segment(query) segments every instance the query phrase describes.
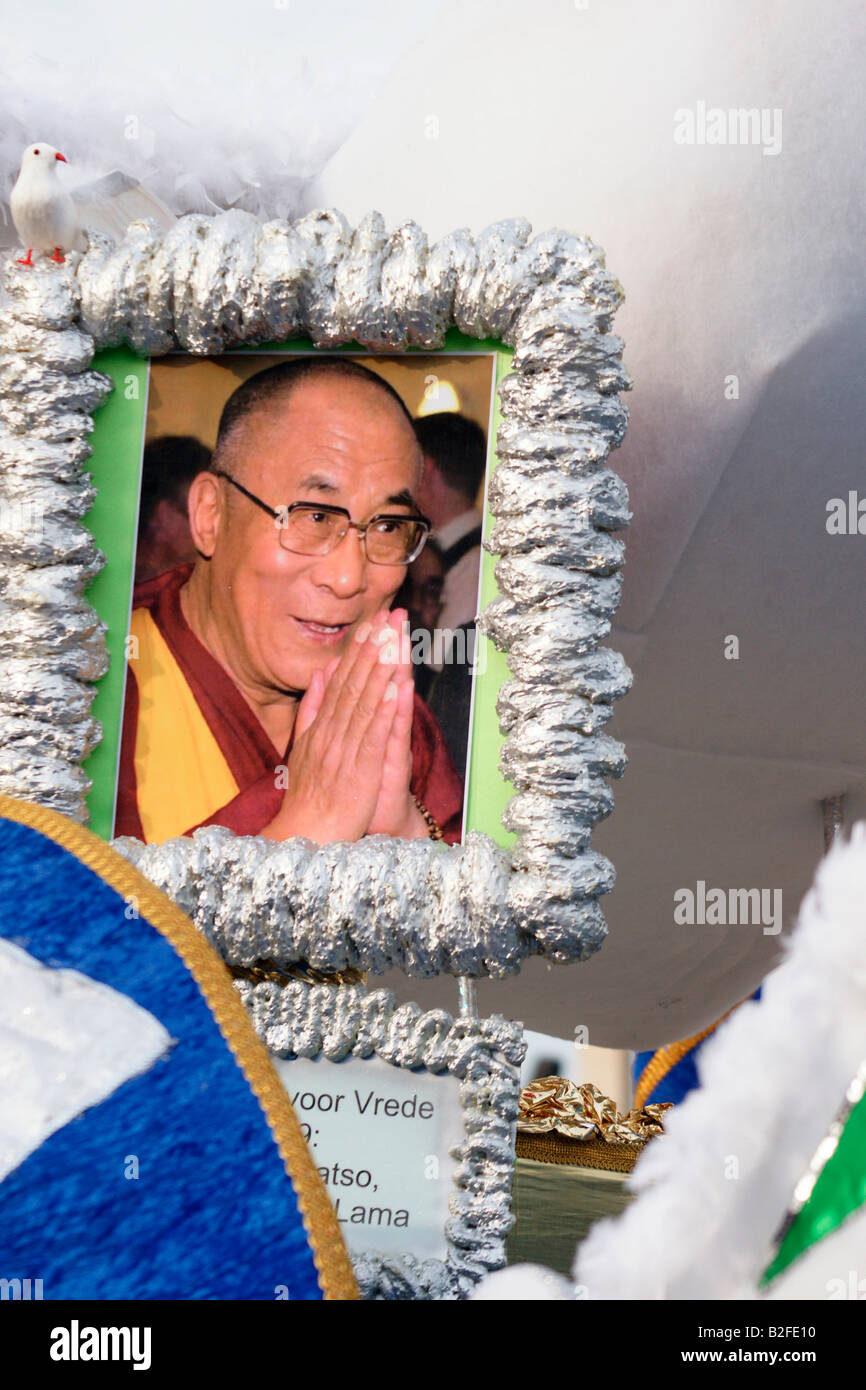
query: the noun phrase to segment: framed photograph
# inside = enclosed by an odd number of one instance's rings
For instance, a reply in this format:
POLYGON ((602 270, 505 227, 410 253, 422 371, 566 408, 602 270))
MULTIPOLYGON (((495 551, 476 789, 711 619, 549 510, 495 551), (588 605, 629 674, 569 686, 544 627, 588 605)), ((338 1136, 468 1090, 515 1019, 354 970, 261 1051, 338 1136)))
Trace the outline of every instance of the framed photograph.
MULTIPOLYGON (((260 728, 280 698, 292 714, 313 670, 347 649, 361 625, 386 606, 405 614, 393 646, 402 649, 425 720, 414 756, 429 759, 430 729, 442 767, 418 782, 419 799, 441 813, 446 841, 454 844, 471 827, 509 844, 500 818, 512 790, 499 772, 495 702, 505 674, 501 656, 476 634, 484 566, 490 584, 493 559, 481 549, 497 383, 508 370, 509 352, 453 332, 441 353, 317 352, 308 341, 201 358, 178 352, 145 362, 116 349, 99 356, 129 419, 121 440, 111 416, 96 416, 92 477, 112 476, 114 501, 104 529, 94 522, 95 540, 110 556, 105 598, 111 666, 94 705, 105 734, 86 767, 95 781, 88 799, 91 824, 99 833, 161 844, 206 823, 257 835, 273 817, 291 773, 285 730, 270 737, 260 728), (372 495, 379 510, 403 488, 408 497, 381 524, 383 532, 400 526, 399 516, 430 515, 421 550, 410 564, 378 563, 363 573, 336 574, 344 555, 287 552, 282 543, 307 545, 306 531, 341 520, 331 508, 361 495, 356 477, 383 442, 396 453, 372 495), (211 582, 226 536, 205 556, 190 530, 190 487, 201 473, 208 479, 194 494, 196 505, 222 505, 228 526, 241 532, 228 573, 211 582), (331 445, 320 401, 349 440, 341 457, 324 466, 331 445), (247 450, 218 443, 221 420, 234 414, 247 450), (277 411, 279 444, 244 426, 277 411), (185 598, 205 580, 204 610, 187 621, 185 598), (371 442, 350 439, 352 428, 371 430, 369 399, 374 403, 371 442), (289 407, 293 379, 309 383, 289 407), (402 453, 416 447, 421 473, 402 453), (277 490, 277 504, 262 506, 262 495, 277 490), (276 405, 254 404, 270 388, 276 405), (409 416, 419 439, 407 445, 409 416), (229 644, 220 633, 244 634, 229 644), (308 616, 342 623, 302 622, 308 616)), ((297 832, 319 836, 315 822, 297 832)))
MULTIPOLYGON (((432 247, 411 223, 388 235, 376 214, 352 230, 338 213, 321 212, 295 223, 260 223, 242 213, 183 218, 166 234, 150 223, 134 223, 120 246, 96 234, 75 266, 8 267, 11 330, 6 337, 5 454, 16 461, 16 487, 38 478, 53 519, 38 543, 6 549, 12 655, 6 700, 10 713, 38 719, 15 723, 0 775, 4 791, 34 796, 78 817, 91 781, 90 816, 101 834, 112 834, 127 673, 137 661, 130 620, 141 455, 157 434, 158 399, 149 403, 151 372, 183 374, 170 354, 282 356, 287 345, 362 367, 380 356, 404 377, 435 377, 436 354, 487 353, 499 385, 486 433, 490 460, 482 529, 484 551, 467 745, 467 795, 461 816, 453 781, 441 815, 404 787, 416 758, 383 758, 381 780, 402 785, 364 825, 344 824, 364 781, 356 778, 351 796, 318 798, 334 838, 308 839, 292 816, 264 830, 258 814, 224 827, 205 815, 195 836, 149 842, 119 836, 124 852, 185 907, 232 964, 303 961, 320 971, 402 969, 410 975, 504 976, 532 953, 567 962, 595 952, 606 931, 599 900, 613 884, 613 866, 590 848, 591 827, 613 807, 608 779, 624 770, 624 750, 603 731, 631 677, 620 655, 601 646, 619 600, 623 544, 614 533, 629 521, 625 488, 606 460, 624 433, 622 342, 609 331, 622 292, 587 239, 553 231, 531 239, 526 222, 499 223, 476 238, 457 231, 432 247), (19 566, 55 564, 64 555, 68 564, 49 601, 67 620, 62 632, 45 624, 45 596, 19 566), (91 617, 94 609, 107 628, 107 650, 91 617), (414 354, 427 359, 422 374, 406 366, 414 354)), ((296 516, 297 497, 267 496, 221 477, 222 505, 268 529, 281 556, 289 532, 268 522, 296 516)), ((260 673, 220 648, 230 629, 210 623, 207 646, 256 704, 260 673)), ((328 511, 342 550, 357 549, 366 521, 333 504, 328 511)), ((268 777, 272 791, 298 796, 295 767, 278 762, 268 777)), ((294 613, 328 643, 338 613, 294 613)), ((223 682, 209 694, 227 722, 237 710, 223 682)), ((216 762, 218 790, 225 794, 239 769, 216 762)), ((433 720, 426 741, 427 772, 442 745, 433 720)), ((308 758, 309 802, 320 787, 308 758)), ((432 529, 412 502, 412 526, 432 529)))

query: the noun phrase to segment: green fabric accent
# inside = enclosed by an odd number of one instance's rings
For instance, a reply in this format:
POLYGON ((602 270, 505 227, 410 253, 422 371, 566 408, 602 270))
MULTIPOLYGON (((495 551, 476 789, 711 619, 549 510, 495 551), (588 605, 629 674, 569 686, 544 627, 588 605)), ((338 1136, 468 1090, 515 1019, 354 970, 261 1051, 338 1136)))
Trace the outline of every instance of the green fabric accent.
POLYGON ((807 1201, 794 1218, 775 1257, 760 1281, 763 1287, 813 1245, 836 1229, 854 1212, 866 1202, 866 1095, 852 1107, 835 1150, 822 1169, 807 1201))

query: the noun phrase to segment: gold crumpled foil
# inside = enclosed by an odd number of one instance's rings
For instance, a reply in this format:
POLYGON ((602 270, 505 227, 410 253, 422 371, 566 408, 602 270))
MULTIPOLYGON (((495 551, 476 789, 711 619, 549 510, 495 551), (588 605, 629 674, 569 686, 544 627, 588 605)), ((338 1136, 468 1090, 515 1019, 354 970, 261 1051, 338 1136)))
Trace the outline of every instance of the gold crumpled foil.
POLYGON ((576 1140, 601 1139, 610 1144, 637 1143, 664 1132, 663 1113, 671 1107, 670 1103, 650 1104, 622 1115, 614 1102, 591 1083, 577 1084, 558 1075, 534 1080, 521 1091, 517 1129, 519 1133, 535 1134, 553 1131, 576 1140))

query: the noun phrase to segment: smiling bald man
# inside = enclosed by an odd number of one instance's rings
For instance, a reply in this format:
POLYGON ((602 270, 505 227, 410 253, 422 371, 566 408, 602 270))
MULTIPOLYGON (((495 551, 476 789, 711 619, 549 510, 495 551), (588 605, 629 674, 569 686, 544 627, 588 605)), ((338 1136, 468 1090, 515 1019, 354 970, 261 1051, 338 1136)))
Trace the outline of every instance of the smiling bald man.
POLYGON ((414 689, 406 644, 395 640, 406 614, 389 606, 430 531, 414 500, 422 459, 411 418, 399 396, 381 377, 347 358, 314 357, 282 362, 247 379, 225 403, 211 466, 196 477, 189 492, 189 521, 198 559, 138 586, 134 596, 115 833, 157 843, 211 823, 280 840, 299 835, 323 843, 381 833, 412 838, 433 835, 454 844, 460 833, 463 786, 433 717, 414 689))

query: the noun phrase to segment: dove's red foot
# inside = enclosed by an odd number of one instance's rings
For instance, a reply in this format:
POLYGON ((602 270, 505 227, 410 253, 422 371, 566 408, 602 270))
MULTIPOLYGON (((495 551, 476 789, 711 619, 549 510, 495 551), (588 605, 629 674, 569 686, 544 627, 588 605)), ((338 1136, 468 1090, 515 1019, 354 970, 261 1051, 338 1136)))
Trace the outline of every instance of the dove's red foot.
POLYGON ((32 256, 32 248, 28 248, 26 258, 17 260, 16 263, 24 266, 33 267, 32 256))
POLYGON ((51 259, 58 263, 65 263, 65 258, 60 247, 55 247, 54 253, 51 259))

